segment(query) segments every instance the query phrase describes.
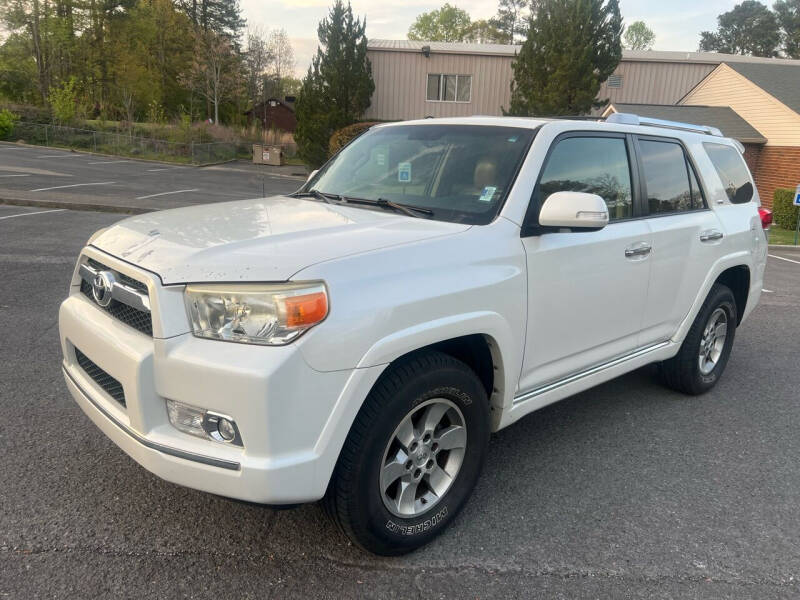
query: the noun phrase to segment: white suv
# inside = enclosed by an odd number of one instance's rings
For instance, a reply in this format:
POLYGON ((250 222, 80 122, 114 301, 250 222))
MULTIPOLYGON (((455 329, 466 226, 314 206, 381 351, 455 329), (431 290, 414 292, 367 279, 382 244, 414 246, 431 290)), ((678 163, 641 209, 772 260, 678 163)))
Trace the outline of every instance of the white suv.
POLYGON ((728 359, 736 329, 759 301, 767 250, 756 191, 738 144, 707 128, 663 122, 643 123, 634 115, 617 115, 605 122, 474 117, 378 125, 343 149, 293 195, 184 208, 129 218, 94 235, 82 252, 59 317, 65 379, 72 396, 98 427, 137 462, 166 480, 207 492, 258 503, 281 505, 320 500, 354 542, 377 554, 399 554, 421 546, 442 531, 464 505, 479 475, 490 435, 530 412, 655 361, 667 385, 688 394, 703 394, 719 380, 728 359))

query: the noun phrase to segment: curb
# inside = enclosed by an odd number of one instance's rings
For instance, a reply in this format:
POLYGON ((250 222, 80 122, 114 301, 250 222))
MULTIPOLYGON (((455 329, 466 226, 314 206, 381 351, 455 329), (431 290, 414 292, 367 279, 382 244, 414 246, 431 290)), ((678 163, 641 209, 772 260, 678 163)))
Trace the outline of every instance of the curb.
POLYGON ((64 209, 71 210, 101 212, 134 215, 147 213, 156 211, 156 209, 141 207, 136 207, 88 203, 59 201, 55 200, 31 200, 4 198, 0 198, 0 205, 10 205, 34 207, 64 209))

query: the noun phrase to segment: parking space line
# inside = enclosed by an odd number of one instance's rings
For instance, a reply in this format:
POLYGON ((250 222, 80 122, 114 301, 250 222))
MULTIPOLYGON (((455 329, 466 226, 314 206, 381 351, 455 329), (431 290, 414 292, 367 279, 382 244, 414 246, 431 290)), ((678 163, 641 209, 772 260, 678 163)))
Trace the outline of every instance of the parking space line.
POLYGON ((29 174, 2 174, 4 175, 0 175, 0 178, 17 177, 27 177, 31 175, 29 174))
POLYGON ((8 219, 12 218, 28 216, 37 215, 56 212, 61 212, 67 209, 55 209, 51 210, 39 211, 34 212, 22 213, 6 216, 0 217, 0 220, 8 219))
POLYGON ((770 254, 767 256, 774 258, 785 261, 797 264, 800 264, 800 261, 790 259, 775 255, 770 254))
POLYGON ((109 182, 103 182, 85 183, 66 185, 49 187, 47 188, 40 188, 28 191, 32 192, 36 192, 47 191, 56 189, 71 188, 84 186, 88 186, 109 185, 117 182, 111 181, 109 182))
POLYGON ((133 161, 125 160, 113 160, 111 161, 96 161, 86 163, 89 165, 113 164, 129 163, 133 161))
POLYGON ((77 157, 82 155, 75 153, 76 154, 65 153, 67 154, 49 155, 40 155, 35 158, 37 158, 41 159, 46 158, 58 158, 77 157))
POLYGON ((157 172, 169 170, 173 170, 180 167, 171 167, 167 168, 161 168, 147 169, 148 172, 157 172))
POLYGON ((135 199, 145 199, 162 196, 166 195, 182 193, 193 192, 199 191, 199 189, 186 189, 182 190, 158 193, 139 197, 135 199))

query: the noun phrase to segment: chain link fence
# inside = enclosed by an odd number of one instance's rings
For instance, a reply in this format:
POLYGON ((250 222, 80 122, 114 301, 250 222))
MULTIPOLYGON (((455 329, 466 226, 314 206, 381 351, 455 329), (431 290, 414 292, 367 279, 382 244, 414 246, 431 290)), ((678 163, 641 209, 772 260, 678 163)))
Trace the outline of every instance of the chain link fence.
POLYGON ((189 143, 173 142, 129 135, 125 133, 90 130, 55 125, 21 122, 17 122, 5 141, 23 141, 28 144, 69 148, 113 155, 198 165, 205 165, 229 161, 239 158, 251 158, 251 145, 237 142, 189 143))

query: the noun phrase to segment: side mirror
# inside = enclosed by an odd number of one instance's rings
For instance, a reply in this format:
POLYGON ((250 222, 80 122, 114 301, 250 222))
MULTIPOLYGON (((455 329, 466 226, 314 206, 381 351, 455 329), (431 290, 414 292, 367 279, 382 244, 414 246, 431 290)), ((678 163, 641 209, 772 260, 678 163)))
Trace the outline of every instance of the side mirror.
POLYGON ((319 169, 316 169, 312 171, 307 178, 306 182, 310 181, 314 176, 318 173, 319 169))
POLYGON ((609 220, 608 210, 605 202, 600 196, 588 193, 569 191, 562 191, 551 194, 545 201, 540 211, 539 218, 539 225, 549 227, 584 229, 601 229, 607 225, 609 220))

